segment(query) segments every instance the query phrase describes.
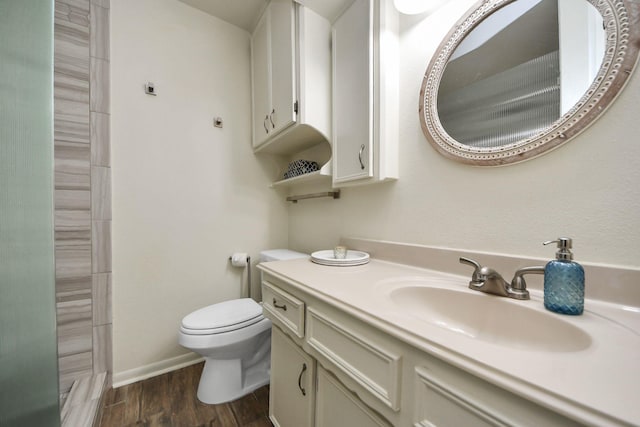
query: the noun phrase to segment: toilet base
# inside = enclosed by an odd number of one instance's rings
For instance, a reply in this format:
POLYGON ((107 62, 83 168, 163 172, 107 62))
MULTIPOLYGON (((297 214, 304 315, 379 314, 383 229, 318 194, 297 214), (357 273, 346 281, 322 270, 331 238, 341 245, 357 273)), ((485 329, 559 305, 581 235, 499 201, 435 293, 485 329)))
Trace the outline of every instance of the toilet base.
POLYGON ((243 376, 242 359, 222 360, 218 360, 205 358, 205 364, 201 376, 197 392, 197 396, 200 401, 207 404, 218 404, 232 401, 244 396, 265 385, 269 384, 270 380, 270 368, 267 357, 266 363, 259 363, 245 369, 243 376))

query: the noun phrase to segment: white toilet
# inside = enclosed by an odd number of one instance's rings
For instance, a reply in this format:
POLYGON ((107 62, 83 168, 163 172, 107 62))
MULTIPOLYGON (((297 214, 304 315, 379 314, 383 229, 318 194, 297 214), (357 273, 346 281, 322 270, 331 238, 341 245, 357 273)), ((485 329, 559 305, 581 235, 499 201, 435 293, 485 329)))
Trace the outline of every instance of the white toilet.
MULTIPOLYGON (((179 344, 184 347, 202 355, 206 361, 198 387, 197 396, 200 401, 210 404, 216 404, 231 401, 243 396, 268 383, 270 379, 270 363, 271 321, 262 315, 262 306, 249 297, 219 303, 194 311, 183 318, 179 334, 179 344)), ((284 249, 261 251, 261 261, 273 261, 307 257, 309 255, 284 249)))

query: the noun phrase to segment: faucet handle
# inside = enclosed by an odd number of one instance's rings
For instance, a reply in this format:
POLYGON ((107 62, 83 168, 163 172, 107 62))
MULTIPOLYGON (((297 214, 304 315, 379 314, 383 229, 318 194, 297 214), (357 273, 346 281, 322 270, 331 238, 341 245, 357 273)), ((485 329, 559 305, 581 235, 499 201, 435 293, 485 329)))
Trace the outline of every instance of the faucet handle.
POLYGON ((529 299, 529 293, 526 287, 526 282, 524 278, 524 274, 544 274, 545 266, 533 266, 531 267, 526 267, 518 269, 515 273, 513 278, 511 282, 510 293, 513 294, 514 298, 521 299, 529 299))
POLYGON ((479 263, 474 260, 467 258, 463 257, 460 257, 459 260, 460 263, 469 265, 473 267, 474 267, 474 271, 472 275, 472 278, 471 282, 475 284, 478 284, 483 282, 484 281, 480 279, 480 271, 482 267, 479 263))

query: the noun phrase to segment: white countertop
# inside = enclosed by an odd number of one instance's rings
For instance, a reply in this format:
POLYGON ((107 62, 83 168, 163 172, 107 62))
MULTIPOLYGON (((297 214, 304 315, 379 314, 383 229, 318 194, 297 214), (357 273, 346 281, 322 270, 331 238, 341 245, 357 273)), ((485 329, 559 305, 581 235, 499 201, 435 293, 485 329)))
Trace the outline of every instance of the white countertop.
MULTIPOLYGON (((545 351, 498 344, 460 334, 418 318, 391 301, 388 296, 388 284, 398 279, 432 281, 436 286, 484 295, 488 298, 503 298, 468 290, 469 278, 416 267, 373 259, 366 265, 350 267, 336 267, 314 264, 308 259, 261 263, 259 268, 326 302, 344 310, 395 337, 488 381, 562 414, 591 425, 640 425, 640 309, 592 300, 585 301, 585 313, 580 316, 557 316, 586 332, 591 338, 591 344, 584 349, 576 351, 545 351)), ((531 300, 519 301, 505 298, 506 302, 545 312, 541 292, 531 291, 531 300)), ((523 334, 527 334, 527 325, 521 325, 523 334)))

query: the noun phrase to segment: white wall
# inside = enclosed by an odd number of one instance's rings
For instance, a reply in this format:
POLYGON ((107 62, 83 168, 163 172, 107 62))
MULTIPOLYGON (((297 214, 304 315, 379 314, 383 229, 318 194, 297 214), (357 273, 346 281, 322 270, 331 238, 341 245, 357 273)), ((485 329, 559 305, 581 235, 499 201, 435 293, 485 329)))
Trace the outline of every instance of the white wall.
POLYGON ((635 98, 640 89, 640 73, 636 72, 622 95, 598 122, 571 142, 549 154, 521 164, 498 168, 473 168, 440 157, 421 133, 417 110, 421 80, 432 53, 450 27, 475 0, 450 1, 431 17, 402 17, 400 48, 400 179, 395 183, 344 189, 339 200, 313 199, 286 206, 282 196, 267 187, 273 173, 250 152, 249 34, 174 0, 111 0, 111 46, 113 205, 113 298, 114 380, 118 381, 159 368, 186 353, 176 342, 179 323, 184 314, 204 305, 239 296, 240 272, 228 266, 227 257, 236 250, 248 251, 255 259, 262 248, 288 246, 306 252, 333 247, 342 235, 537 257, 553 257, 553 248, 542 248, 541 241, 562 235, 574 237, 577 260, 640 266, 640 146, 637 142, 640 108, 635 98), (145 96, 142 85, 148 80, 156 83, 158 97, 145 96), (226 122, 223 130, 211 127, 212 117, 220 115, 226 122))
MULTIPOLYGON (((248 251, 256 262, 260 249, 287 246, 286 206, 283 197, 267 187, 271 177, 251 152, 250 99, 250 50, 248 33, 175 0, 111 0, 111 84, 113 192, 113 305, 114 383, 159 369, 187 351, 177 345, 177 334, 181 318, 188 313, 205 305, 240 296, 241 270, 229 267, 228 256, 235 251, 248 251), (156 84, 157 96, 145 95, 143 87, 148 80, 156 84), (224 119, 224 129, 213 128, 211 121, 217 115, 224 119)), ((257 272, 254 268, 254 282, 257 286, 257 272)))
POLYGON ((475 0, 463 0, 448 3, 432 16, 400 17, 400 179, 394 183, 343 190, 340 200, 320 199, 301 202, 289 207, 289 226, 290 246, 297 250, 308 251, 330 248, 343 236, 361 237, 427 245, 539 257, 553 257, 554 249, 541 246, 542 241, 562 236, 574 237, 575 260, 640 267, 640 146, 638 142, 640 107, 636 98, 640 90, 640 72, 636 70, 625 90, 600 120, 575 139, 556 150, 524 163, 498 168, 480 168, 463 165, 447 159, 437 153, 422 134, 418 114, 418 96, 422 79, 431 56, 449 28, 475 0))

